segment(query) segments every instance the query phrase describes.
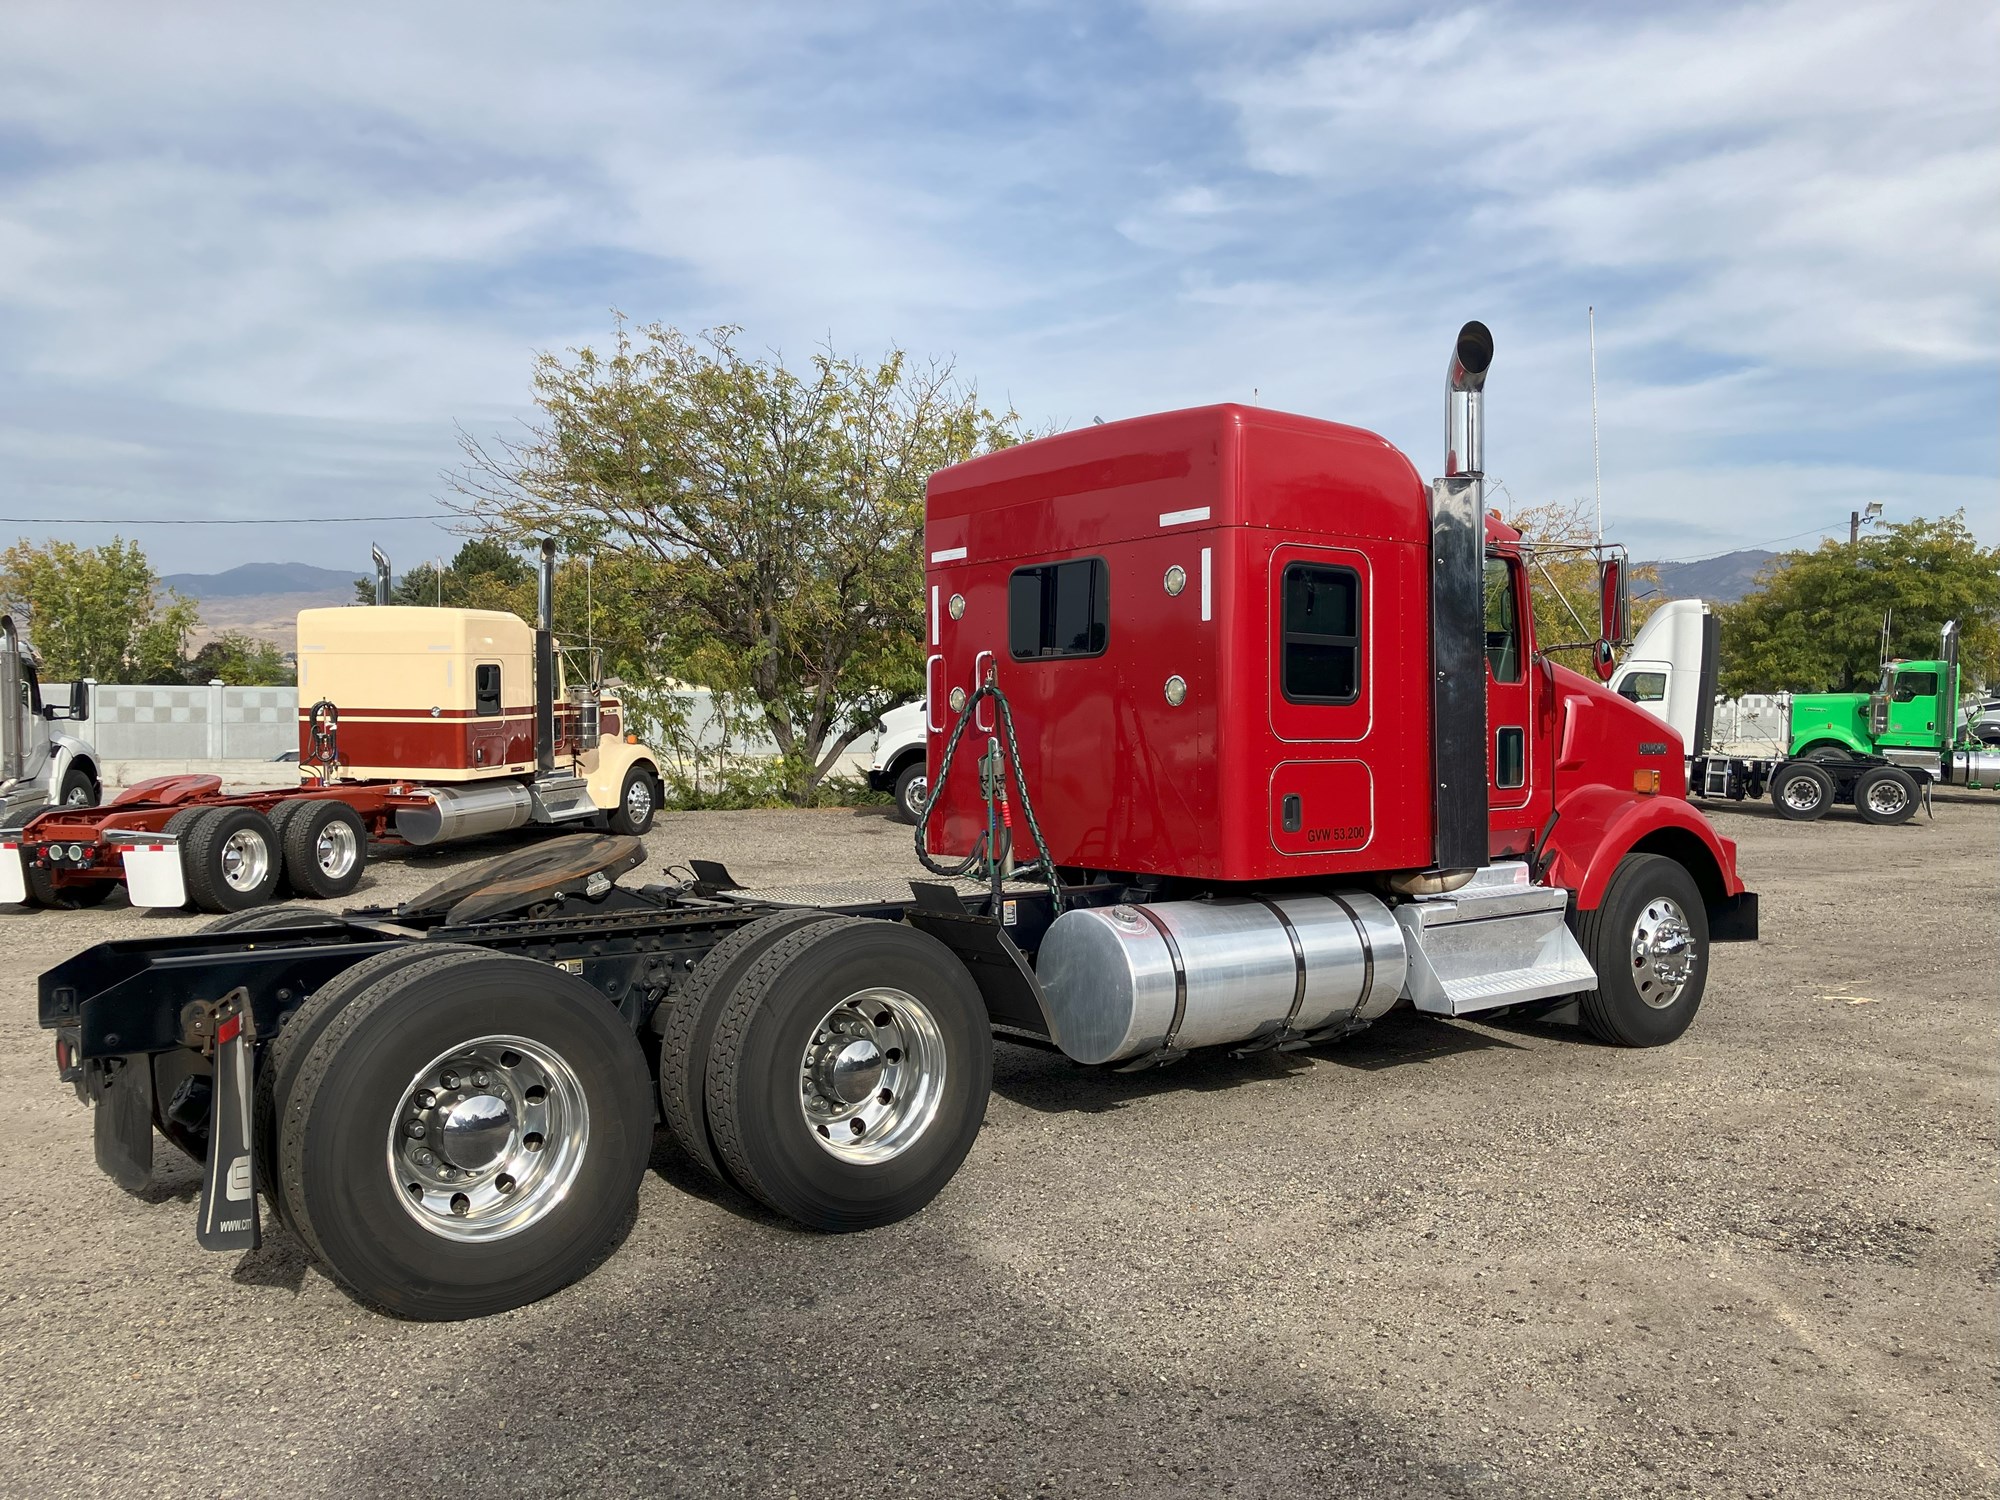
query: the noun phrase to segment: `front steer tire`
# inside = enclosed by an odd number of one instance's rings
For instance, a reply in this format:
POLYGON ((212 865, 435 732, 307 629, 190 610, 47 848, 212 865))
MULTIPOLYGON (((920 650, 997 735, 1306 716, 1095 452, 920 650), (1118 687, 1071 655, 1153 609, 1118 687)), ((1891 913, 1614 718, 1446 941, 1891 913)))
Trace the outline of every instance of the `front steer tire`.
MULTIPOLYGON (((979 991, 960 961, 937 940, 901 924, 878 919, 832 918, 799 928, 768 946, 737 985, 716 1024, 707 1071, 707 1116, 718 1152, 732 1179, 766 1206, 810 1228, 844 1233, 894 1223, 919 1211, 941 1191, 967 1156, 983 1122, 992 1075, 992 1030, 979 991), (818 1082, 842 1045, 842 1026, 860 1053, 865 1036, 886 1069, 849 1104, 861 1113, 843 1119, 818 1082)), ((845 1081, 868 1079, 866 1063, 845 1081)))
POLYGON ((902 822, 914 826, 920 822, 928 802, 929 788, 926 762, 919 760, 905 767, 896 777, 894 792, 897 815, 902 822))
POLYGON ((578 1280, 613 1248, 629 1223, 652 1144, 652 1084, 637 1040, 616 1009, 586 983, 550 966, 510 955, 473 951, 434 954, 376 979, 337 1011, 297 1066, 279 1142, 279 1174, 291 1222, 332 1273, 364 1301, 405 1317, 430 1321, 482 1317, 534 1302, 578 1280), (426 1137, 447 1164, 491 1157, 508 1181, 468 1168, 460 1190, 475 1206, 432 1210, 407 1194, 408 1156, 398 1155, 416 1091, 434 1087, 440 1115, 458 1087, 469 1106, 511 1093, 507 1108, 474 1108, 465 1135, 436 1118, 426 1137), (455 1059, 469 1052, 494 1058, 462 1069, 455 1059))
POLYGON ((1660 1046, 1680 1038, 1694 1019, 1705 989, 1709 957, 1707 910, 1690 873, 1675 860, 1656 854, 1628 854, 1619 864, 1597 908, 1576 914, 1575 935, 1598 975, 1598 988, 1578 996, 1584 1027, 1601 1042, 1633 1047, 1660 1046), (1687 967, 1677 987, 1662 982, 1662 969, 1671 970, 1685 959, 1687 967))
POLYGON ((622 780, 617 803, 607 817, 607 827, 614 833, 633 837, 643 836, 654 824, 660 798, 659 783, 645 766, 636 764, 629 768, 622 780))

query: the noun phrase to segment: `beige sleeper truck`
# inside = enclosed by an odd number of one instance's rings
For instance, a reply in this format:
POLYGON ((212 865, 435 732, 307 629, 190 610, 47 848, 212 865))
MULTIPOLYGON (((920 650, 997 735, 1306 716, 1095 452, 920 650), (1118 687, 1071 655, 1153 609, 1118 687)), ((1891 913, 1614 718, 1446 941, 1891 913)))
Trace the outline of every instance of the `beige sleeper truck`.
POLYGON ((103 807, 57 807, 0 836, 0 900, 72 907, 99 903, 122 880, 134 905, 233 912, 261 904, 282 890, 318 900, 346 895, 359 882, 371 842, 428 845, 534 825, 605 826, 621 834, 643 834, 653 822, 661 791, 658 756, 626 728, 621 700, 603 687, 590 652, 574 685, 552 631, 554 547, 543 543, 536 627, 507 612, 387 605, 388 561, 377 551, 377 607, 309 609, 299 613, 299 785, 225 795, 217 775, 162 776, 130 787, 103 807))

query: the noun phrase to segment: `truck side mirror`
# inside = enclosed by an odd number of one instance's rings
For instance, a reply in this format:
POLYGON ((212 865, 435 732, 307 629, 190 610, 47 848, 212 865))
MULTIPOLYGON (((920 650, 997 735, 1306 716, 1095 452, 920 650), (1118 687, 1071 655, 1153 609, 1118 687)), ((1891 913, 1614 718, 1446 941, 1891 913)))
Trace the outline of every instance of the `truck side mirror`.
POLYGON ((1600 610, 1600 641, 1616 645, 1627 645, 1631 641, 1629 600, 1623 559, 1613 556, 1601 560, 1599 574, 1600 610))
POLYGON ((1593 668, 1600 680, 1608 682, 1613 675, 1615 668, 1615 658, 1612 643, 1607 639, 1599 639, 1593 647, 1592 662, 1593 668))
POLYGON ((68 718, 80 722, 89 720, 90 714, 90 684, 87 680, 79 679, 72 682, 70 686, 68 718))

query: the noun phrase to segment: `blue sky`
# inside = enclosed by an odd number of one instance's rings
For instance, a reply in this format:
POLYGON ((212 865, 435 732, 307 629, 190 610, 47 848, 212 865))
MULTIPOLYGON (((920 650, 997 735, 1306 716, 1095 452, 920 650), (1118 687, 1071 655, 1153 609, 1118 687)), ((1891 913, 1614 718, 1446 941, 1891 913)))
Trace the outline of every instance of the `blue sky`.
MULTIPOLYGON (((1987 540, 1998 540, 2000 275, 2000 9, 1986 4, 1394 5, 1355 0, 1162 0, 1106 6, 498 4, 13 6, 0 13, 0 515, 74 517, 352 516, 436 512, 458 425, 485 436, 524 419, 532 354, 605 340, 612 309, 692 330, 729 321, 749 348, 942 354, 1033 423, 1067 425, 1222 399, 1247 399, 1374 427, 1432 472, 1441 460, 1442 365, 1457 324, 1477 315, 1496 331, 1488 465, 1522 503, 1591 492, 1586 305, 1596 304, 1607 527, 1642 556, 1690 556, 1843 528, 1848 510, 1881 499, 1893 519, 1966 507, 1987 540)), ((432 523, 136 528, 162 572, 291 559, 362 568, 371 537, 408 564, 456 545, 432 523)))

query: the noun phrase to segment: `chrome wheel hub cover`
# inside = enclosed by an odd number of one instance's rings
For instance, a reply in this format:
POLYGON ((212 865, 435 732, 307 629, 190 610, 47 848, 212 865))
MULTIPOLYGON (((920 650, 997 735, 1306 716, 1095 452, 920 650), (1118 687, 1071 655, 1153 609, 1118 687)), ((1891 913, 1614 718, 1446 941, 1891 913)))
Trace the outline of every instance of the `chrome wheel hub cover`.
POLYGON ((221 853, 221 872, 224 880, 234 891, 253 891, 262 884, 270 867, 270 853, 266 840, 254 830, 245 828, 234 833, 225 841, 221 853))
POLYGON ((927 1130, 938 1114, 946 1075, 945 1041, 935 1017, 920 999, 900 989, 874 988, 850 995, 831 1008, 812 1029, 800 1062, 800 1104, 805 1124, 821 1147, 840 1159, 863 1164, 883 1162, 901 1154, 927 1130))
POLYGON ((634 779, 625 794, 625 808, 628 818, 635 823, 642 822, 650 812, 653 800, 650 785, 642 775, 634 779))
POLYGON ((1649 901, 1634 926, 1631 945, 1634 981, 1641 1001, 1654 1008, 1664 1008, 1674 1003, 1693 974, 1697 957, 1692 931, 1681 908, 1673 899, 1662 896, 1649 901))
POLYGON ((1782 795, 1787 805, 1797 810, 1805 810, 1817 806, 1821 799, 1819 784, 1811 777, 1803 775, 1795 778, 1786 785, 1782 795))
POLYGON ((480 1037, 436 1057, 413 1077, 389 1126, 386 1163, 403 1207, 426 1229, 448 1239, 485 1242, 528 1229, 561 1202, 579 1171, 588 1144, 588 1108, 580 1081, 564 1059, 548 1046, 517 1036, 480 1037))
POLYGON ((321 831, 315 843, 315 856, 318 866, 325 875, 336 879, 344 876, 353 868, 358 852, 358 845, 352 827, 336 821, 321 831))

